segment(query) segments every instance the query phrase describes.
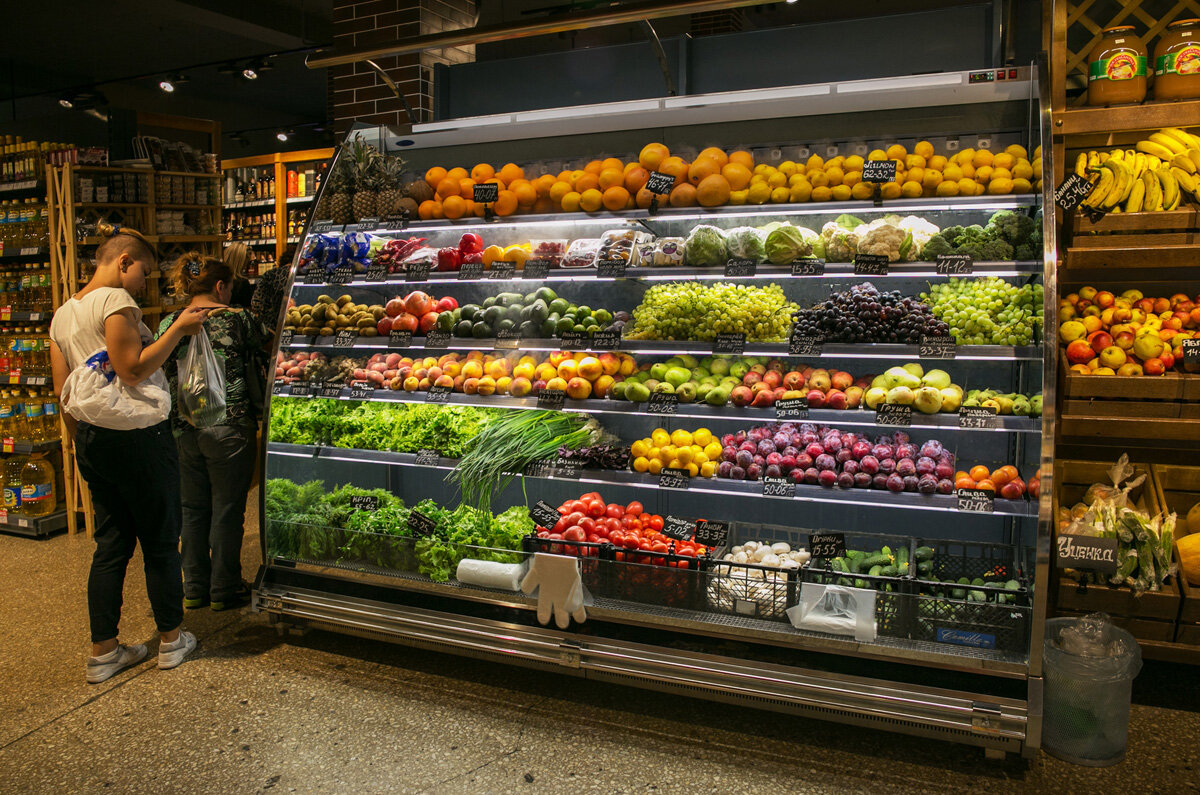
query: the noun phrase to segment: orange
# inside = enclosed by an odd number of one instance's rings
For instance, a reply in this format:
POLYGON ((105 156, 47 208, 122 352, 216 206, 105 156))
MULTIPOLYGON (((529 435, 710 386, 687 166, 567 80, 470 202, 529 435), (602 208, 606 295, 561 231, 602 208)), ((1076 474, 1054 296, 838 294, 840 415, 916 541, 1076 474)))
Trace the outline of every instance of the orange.
POLYGON ((599 177, 594 173, 589 171, 575 179, 574 186, 575 191, 582 193, 587 190, 599 188, 599 177))
POLYGON ((603 194, 598 189, 593 188, 581 192, 580 207, 586 212, 595 212, 599 210, 603 204, 603 194))
POLYGON ((751 170, 755 167, 755 162, 753 154, 744 150, 738 150, 728 154, 728 163, 733 164, 738 164, 744 166, 747 170, 751 170))
POLYGON ((464 199, 456 195, 452 195, 446 197, 442 205, 445 217, 451 219, 457 219, 463 217, 467 211, 467 204, 464 199))
POLYGON ((670 157, 669 149, 665 145, 658 143, 649 143, 641 151, 638 158, 639 164, 648 171, 657 170, 662 162, 670 157))
POLYGON ((975 465, 969 472, 971 478, 978 482, 989 478, 990 473, 987 467, 983 465, 975 465))
POLYGON ((604 207, 611 211, 619 211, 625 209, 627 203, 630 197, 629 191, 624 187, 619 185, 615 185, 605 190, 602 196, 602 202, 604 207))
POLYGON ((560 203, 563 210, 567 212, 576 212, 580 209, 581 195, 575 191, 570 191, 563 196, 560 203))
POLYGON ((431 200, 426 200, 419 205, 418 210, 418 215, 421 220, 431 220, 443 218, 444 215, 441 203, 431 200))
POLYGON ((719 174, 713 174, 701 180, 696 190, 696 200, 701 206, 712 207, 724 205, 730 200, 731 184, 725 177, 719 174))
POLYGON ((722 167, 728 163, 729 159, 725 152, 718 147, 708 147, 701 151, 696 160, 707 157, 713 159, 718 162, 718 167, 722 167))
POLYGON ((548 214, 560 209, 561 205, 547 196, 539 196, 531 208, 533 213, 540 214, 548 214))
POLYGON ((637 168, 641 168, 639 161, 630 161, 625 164, 622 169, 623 173, 627 175, 632 169, 637 168))
POLYGON ((506 163, 497 174, 500 180, 507 184, 518 179, 523 179, 525 176, 523 169, 513 163, 506 163))
POLYGON ((624 167, 624 163, 618 158, 610 157, 602 160, 602 171, 612 169, 616 169, 619 171, 623 171, 624 167))
POLYGON ((655 195, 645 188, 641 188, 637 192, 635 200, 637 208, 648 209, 651 205, 655 195))
POLYGON ((484 218, 486 214, 487 205, 483 203, 476 204, 473 200, 467 198, 467 215, 473 215, 480 218, 484 218))
POLYGON ((516 211, 519 202, 517 194, 510 190, 500 190, 497 200, 493 204, 493 212, 498 216, 506 216, 511 215, 516 211))
POLYGON ((443 199, 452 196, 459 196, 461 189, 458 180, 446 177, 439 182, 436 187, 436 191, 443 199))
POLYGON ((915 154, 927 159, 933 156, 934 152, 933 145, 927 141, 921 141, 914 145, 914 154, 915 154))
POLYGON ((556 203, 561 204, 563 197, 572 191, 572 187, 570 183, 566 181, 555 181, 551 187, 548 195, 550 199, 556 203))
POLYGON ((576 171, 568 169, 558 173, 556 180, 561 182, 565 182, 572 185, 576 177, 576 171))
POLYGON ((689 183, 683 183, 676 186, 671 192, 669 196, 669 202, 672 207, 687 207, 696 205, 696 188, 689 183))
POLYGON ((429 187, 436 191, 438 183, 447 176, 447 170, 441 166, 436 166, 427 170, 425 174, 425 180, 429 187))
POLYGON ((537 200, 537 192, 532 183, 525 180, 517 180, 509 186, 509 191, 514 194, 519 205, 526 206, 530 206, 537 200))
POLYGON ((459 195, 465 198, 469 198, 473 197, 474 187, 476 183, 470 179, 463 179, 459 181, 460 186, 459 195))
POLYGON ((478 183, 482 183, 495 177, 495 170, 490 164, 480 163, 475 166, 471 171, 470 175, 473 180, 478 183))
POLYGON ((446 176, 451 179, 458 181, 469 177, 469 175, 465 168, 461 167, 454 167, 447 172, 446 176))
POLYGON ((583 171, 596 175, 598 175, 603 169, 603 161, 599 160, 592 160, 584 167, 583 171))
POLYGON ((676 178, 676 186, 687 178, 689 167, 690 165, 677 156, 672 156, 665 159, 659 166, 657 170, 661 173, 666 173, 676 178))
POLYGON ((598 178, 599 182, 598 188, 603 191, 615 186, 623 185, 624 179, 624 173, 618 169, 606 167, 600 174, 598 178))
POLYGON ((646 183, 649 177, 649 173, 639 165, 633 163, 633 168, 626 170, 624 176, 624 187, 632 194, 636 194, 646 183))
POLYGON ((719 163, 716 159, 710 156, 700 156, 691 165, 688 171, 688 181, 697 186, 703 179, 714 174, 719 174, 723 164, 719 163))
POLYGON ((721 168, 721 174, 726 180, 732 190, 741 190, 747 187, 752 177, 751 170, 743 163, 737 162, 732 160, 721 168))
POLYGON ((556 178, 552 175, 546 174, 537 178, 533 183, 536 191, 539 197, 545 197, 550 195, 551 188, 555 184, 556 178))

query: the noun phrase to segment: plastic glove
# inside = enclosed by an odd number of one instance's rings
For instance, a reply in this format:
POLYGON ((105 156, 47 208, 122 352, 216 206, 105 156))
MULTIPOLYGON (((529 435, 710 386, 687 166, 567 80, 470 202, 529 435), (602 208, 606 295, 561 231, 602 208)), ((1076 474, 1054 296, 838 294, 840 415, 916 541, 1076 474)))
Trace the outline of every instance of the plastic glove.
POLYGON ((581 623, 586 620, 586 611, 584 607, 583 588, 577 559, 573 557, 536 553, 527 573, 521 584, 521 591, 529 595, 536 589, 538 593, 537 619, 542 624, 548 624, 552 614, 559 629, 567 629, 572 618, 581 623))

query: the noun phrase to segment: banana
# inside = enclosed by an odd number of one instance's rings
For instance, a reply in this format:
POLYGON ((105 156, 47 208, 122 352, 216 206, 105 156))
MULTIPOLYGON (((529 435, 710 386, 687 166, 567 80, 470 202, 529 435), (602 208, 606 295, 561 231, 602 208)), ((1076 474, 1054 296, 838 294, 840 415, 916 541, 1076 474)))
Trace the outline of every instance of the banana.
POLYGON ((1162 192, 1161 185, 1156 176, 1154 171, 1148 170, 1142 173, 1141 179, 1145 185, 1145 194, 1143 202, 1143 211, 1154 211, 1161 210, 1162 202, 1162 192))
POLYGON ((1196 173, 1196 166, 1187 153, 1176 155, 1170 160, 1169 165, 1183 170, 1191 174, 1196 173))
POLYGON ((1105 163, 1110 157, 1110 153, 1106 152, 1100 152, 1098 155, 1098 160, 1099 164, 1105 163))
POLYGON ((1165 166, 1155 173, 1163 187, 1163 210, 1173 210, 1177 208, 1180 198, 1179 184, 1171 173, 1169 167, 1165 166))
POLYGON ((1124 155, 1124 150, 1120 149, 1114 149, 1109 152, 1109 159, 1111 159, 1119 161, 1123 159, 1124 155))
POLYGON ((1095 151, 1090 151, 1088 154, 1087 166, 1089 171, 1099 167, 1100 163, 1099 153, 1095 151))
POLYGON ((1074 170, 1076 175, 1087 178, 1088 174, 1087 173, 1088 157, 1087 153, 1081 152, 1077 157, 1074 170))
POLYGON ((1101 168, 1099 171, 1099 179, 1088 196, 1082 203, 1083 205, 1094 208, 1100 207, 1112 192, 1116 182, 1116 171, 1106 168, 1101 168))
POLYGON ((1160 144, 1175 154, 1186 152, 1188 147, 1172 136, 1160 132, 1156 132, 1147 137, 1149 141, 1160 144))
POLYGON ((1198 171, 1200 171, 1200 148, 1195 149, 1189 149, 1188 151, 1189 159, 1191 159, 1195 165, 1198 171))
POLYGON ((1123 151, 1125 152, 1124 161, 1128 163, 1133 161, 1136 156, 1136 150, 1131 149, 1127 149, 1123 151))
POLYGON ((1177 153, 1173 150, 1152 140, 1144 140, 1138 141, 1135 146, 1136 150, 1158 158, 1168 160, 1177 153))
POLYGON ((1111 160, 1105 165, 1116 173, 1116 183, 1112 192, 1106 199, 1104 209, 1110 211, 1128 198, 1132 185, 1131 173, 1126 163, 1120 160, 1111 160))
POLYGON ((1145 153, 1137 152, 1134 159, 1133 175, 1135 179, 1140 178, 1141 173, 1146 169, 1148 156, 1145 153))
POLYGON ((1159 133, 1176 140, 1186 149, 1195 148, 1200 148, 1200 140, 1194 135, 1176 127, 1162 128, 1159 133))
POLYGON ((1171 167, 1171 173, 1175 178, 1179 185, 1181 190, 1196 196, 1197 188, 1199 184, 1197 178, 1190 173, 1175 167, 1171 167))
POLYGON ((1142 209, 1146 188, 1145 182, 1141 178, 1134 180, 1129 197, 1124 207, 1124 212, 1138 212, 1142 209))
POLYGON ((1156 156, 1148 154, 1146 158, 1146 168, 1149 170, 1156 170, 1163 164, 1163 160, 1156 156))

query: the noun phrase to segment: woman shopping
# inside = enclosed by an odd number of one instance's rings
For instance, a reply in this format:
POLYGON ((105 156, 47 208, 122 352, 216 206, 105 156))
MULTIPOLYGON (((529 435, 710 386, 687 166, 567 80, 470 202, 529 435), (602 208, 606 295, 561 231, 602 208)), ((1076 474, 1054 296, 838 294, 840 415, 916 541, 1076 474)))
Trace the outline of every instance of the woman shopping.
MULTIPOLYGON (((213 416, 188 415, 187 406, 177 400, 171 416, 179 452, 183 514, 182 541, 185 605, 189 610, 210 606, 216 612, 239 607, 249 602, 249 590, 242 579, 241 560, 245 506, 256 463, 256 414, 247 384, 254 375, 254 357, 268 339, 269 331, 246 310, 228 307, 234 273, 223 261, 193 252, 180 257, 173 272, 176 294, 190 301, 184 312, 202 311, 208 314, 204 326, 217 367, 224 370, 224 412, 213 416)), ((179 395, 179 379, 194 341, 184 341, 165 365, 172 395, 179 395)), ((159 334, 168 335, 176 322, 177 313, 164 317, 159 334)))
POLYGON ((50 332, 54 389, 62 401, 64 422, 75 449, 78 466, 91 491, 96 520, 95 549, 88 580, 88 599, 92 648, 87 664, 88 683, 100 683, 147 656, 144 644, 124 645, 117 640, 125 574, 136 545, 142 546, 147 592, 160 638, 158 665, 165 670, 179 665, 196 646, 195 636, 179 629, 184 615, 179 548, 181 510, 177 454, 168 419, 170 401, 161 367, 180 341, 201 330, 207 309, 197 308, 180 313, 155 341, 132 295, 141 291, 157 263, 153 248, 136 230, 100 224, 96 232, 105 239, 95 252, 96 271, 86 286, 55 312, 50 332))

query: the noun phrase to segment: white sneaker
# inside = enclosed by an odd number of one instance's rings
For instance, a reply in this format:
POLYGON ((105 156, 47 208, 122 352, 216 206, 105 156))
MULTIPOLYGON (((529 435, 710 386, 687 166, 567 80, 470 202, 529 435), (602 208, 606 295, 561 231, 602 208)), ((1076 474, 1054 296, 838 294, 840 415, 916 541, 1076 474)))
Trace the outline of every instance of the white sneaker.
POLYGON ((146 646, 141 644, 129 645, 119 644, 113 651, 99 657, 89 657, 87 663, 87 680, 89 684, 97 684, 105 681, 124 669, 140 662, 146 657, 147 651, 146 646))
POLYGON ((184 660, 197 646, 196 638, 192 633, 181 630, 176 641, 170 644, 160 642, 160 648, 158 658, 158 667, 165 670, 173 668, 181 664, 184 660))

